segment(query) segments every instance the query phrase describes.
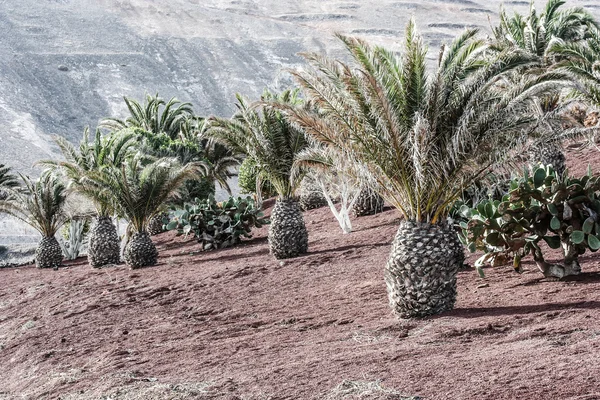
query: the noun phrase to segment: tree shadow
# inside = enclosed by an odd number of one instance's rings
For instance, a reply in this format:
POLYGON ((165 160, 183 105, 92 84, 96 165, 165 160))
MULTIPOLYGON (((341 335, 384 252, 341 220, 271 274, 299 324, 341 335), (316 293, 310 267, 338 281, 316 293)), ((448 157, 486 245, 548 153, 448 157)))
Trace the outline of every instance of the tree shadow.
POLYGON ((326 254, 333 254, 337 252, 342 252, 359 248, 369 248, 382 247, 386 247, 390 246, 390 243, 375 243, 371 244, 349 245, 339 247, 324 249, 322 250, 310 251, 295 258, 300 258, 309 257, 313 255, 326 254))
POLYGON ((575 282, 585 284, 597 283, 600 282, 600 272, 583 272, 578 275, 574 275, 568 276, 562 279, 541 277, 529 281, 524 283, 520 283, 509 287, 510 288, 517 288, 523 286, 533 286, 542 284, 547 283, 554 283, 552 284, 567 282, 575 282))
POLYGON ((471 308, 456 308, 451 311, 442 314, 431 318, 435 319, 445 317, 470 318, 476 318, 488 316, 518 315, 539 313, 571 309, 582 309, 595 310, 600 308, 600 301, 581 301, 570 303, 550 303, 535 305, 515 306, 493 307, 471 308))

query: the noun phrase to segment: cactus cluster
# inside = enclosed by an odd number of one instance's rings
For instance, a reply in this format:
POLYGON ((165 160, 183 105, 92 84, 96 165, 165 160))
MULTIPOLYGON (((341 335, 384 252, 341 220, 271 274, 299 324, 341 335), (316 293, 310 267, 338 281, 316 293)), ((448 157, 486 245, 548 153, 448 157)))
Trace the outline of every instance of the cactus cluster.
POLYGON ((486 253, 474 264, 481 271, 481 266, 487 262, 494 263, 501 259, 513 258, 513 266, 517 271, 521 271, 521 258, 532 253, 535 262, 544 276, 561 278, 565 276, 578 274, 581 270, 577 258, 587 250, 596 251, 600 248, 600 176, 593 175, 590 170, 581 178, 568 177, 566 173, 559 176, 550 165, 536 170, 531 175, 525 170, 523 176, 512 181, 510 192, 500 200, 484 200, 472 208, 463 205, 461 213, 469 222, 461 222, 462 234, 461 239, 471 252, 482 250, 486 253), (563 260, 559 263, 553 264, 544 260, 542 241, 553 249, 563 248, 563 260))
POLYGON ((261 210, 256 208, 254 201, 251 197, 231 197, 226 201, 217 203, 212 196, 207 199, 201 200, 197 199, 192 203, 186 203, 182 209, 172 210, 172 217, 165 219, 167 230, 177 230, 178 234, 193 234, 201 245, 203 250, 217 249, 232 246, 240 242, 242 237, 250 238, 252 228, 259 228, 268 223, 261 210))

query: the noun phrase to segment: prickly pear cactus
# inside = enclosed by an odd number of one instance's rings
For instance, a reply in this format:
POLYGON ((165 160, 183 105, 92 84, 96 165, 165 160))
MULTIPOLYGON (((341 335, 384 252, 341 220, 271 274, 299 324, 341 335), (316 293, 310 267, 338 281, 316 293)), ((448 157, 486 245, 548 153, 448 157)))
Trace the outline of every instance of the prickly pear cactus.
POLYGON ((531 176, 526 169, 523 177, 511 182, 511 191, 500 200, 487 200, 480 203, 474 208, 463 207, 460 213, 469 220, 461 223, 463 243, 469 247, 470 251, 482 250, 486 253, 475 264, 479 269, 485 262, 493 262, 498 257, 512 255, 514 270, 521 271, 521 259, 531 253, 541 272, 548 277, 562 278, 566 276, 579 274, 581 270, 577 257, 587 250, 596 251, 600 248, 600 176, 595 176, 590 173, 578 179, 557 175, 550 165, 545 168, 538 168, 531 176), (545 260, 540 242, 543 241, 552 249, 563 248, 563 260, 559 263, 550 263, 545 260))

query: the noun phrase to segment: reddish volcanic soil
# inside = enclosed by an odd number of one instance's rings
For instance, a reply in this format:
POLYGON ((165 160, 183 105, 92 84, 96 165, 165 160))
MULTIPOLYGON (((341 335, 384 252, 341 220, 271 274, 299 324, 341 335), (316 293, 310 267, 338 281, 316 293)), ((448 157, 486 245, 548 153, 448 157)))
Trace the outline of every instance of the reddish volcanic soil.
MULTIPOLYGON (((310 236, 310 252, 305 256, 279 263, 267 253, 266 228, 256 231, 255 238, 236 248, 200 253, 195 242, 165 233, 155 238, 161 255, 158 266, 133 271, 122 265, 94 271, 83 258, 58 271, 40 270, 30 266, 0 269, 0 399, 352 399, 400 399, 412 396, 428 399, 600 399, 600 257, 588 252, 581 258, 584 274, 566 281, 544 280, 531 263, 524 266, 530 269, 520 276, 509 267, 488 268, 483 280, 472 270, 460 271, 458 281, 459 295, 455 310, 439 316, 417 320, 398 320, 390 313, 382 272, 398 222, 396 211, 388 210, 376 216, 356 219, 354 233, 343 235, 327 207, 304 214, 310 236)), ((570 153, 571 170, 584 171, 583 162, 600 154, 596 149, 570 153)))

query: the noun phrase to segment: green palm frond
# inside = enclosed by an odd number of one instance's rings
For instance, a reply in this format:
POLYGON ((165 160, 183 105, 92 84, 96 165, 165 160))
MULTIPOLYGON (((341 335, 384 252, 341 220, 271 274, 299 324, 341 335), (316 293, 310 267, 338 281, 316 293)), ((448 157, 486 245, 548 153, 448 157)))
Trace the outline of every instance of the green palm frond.
POLYGON ((23 184, 22 190, 13 190, 10 196, 5 200, 0 200, 0 211, 8 214, 26 223, 38 231, 45 237, 52 237, 64 223, 68 220, 68 216, 64 213, 64 209, 67 193, 64 183, 54 174, 46 170, 37 181, 33 181, 26 177, 20 174, 23 184))
POLYGON ((181 166, 175 159, 167 158, 159 159, 147 164, 142 155, 138 154, 133 157, 127 159, 120 165, 106 165, 86 177, 83 187, 101 196, 113 206, 119 213, 129 220, 138 233, 145 230, 149 219, 160 210, 165 203, 178 196, 186 180, 199 177, 203 168, 201 164, 191 163, 181 166))
POLYGON ((407 28, 407 37, 402 56, 398 57, 379 47, 372 47, 358 39, 341 37, 354 60, 354 66, 315 55, 305 56, 312 68, 293 74, 307 97, 326 118, 309 110, 290 107, 284 108, 294 122, 311 136, 368 166, 384 197, 410 220, 436 222, 447 215, 448 206, 459 194, 464 186, 479 176, 485 169, 518 143, 522 130, 538 122, 524 113, 534 95, 542 95, 557 88, 556 75, 526 76, 514 86, 502 87, 505 80, 515 69, 534 65, 538 62, 535 57, 513 47, 497 52, 487 52, 485 44, 475 37, 475 31, 467 32, 442 51, 437 72, 431 76, 426 73, 424 57, 426 50, 411 21, 407 28))
POLYGON ((228 147, 233 154, 238 154, 250 157, 254 160, 259 171, 259 178, 270 181, 281 198, 292 198, 300 182, 292 176, 292 169, 296 155, 308 145, 304 132, 290 123, 282 112, 272 106, 269 102, 284 103, 294 107, 301 107, 301 101, 298 96, 298 90, 288 90, 276 95, 266 91, 259 102, 250 104, 240 94, 236 95, 238 102, 238 111, 231 119, 213 118, 209 119, 210 127, 206 135, 228 147))
POLYGON ((167 135, 170 139, 177 139, 183 131, 187 131, 191 122, 195 117, 193 111, 191 103, 182 102, 173 97, 166 103, 157 93, 155 96, 147 95, 144 104, 142 104, 134 99, 123 97, 130 115, 124 120, 113 118, 108 118, 101 121, 100 126, 113 131, 117 131, 126 128, 138 128, 152 133, 156 135, 163 134, 167 135))
POLYGON ((113 209, 110 203, 102 195, 84 187, 87 175, 107 165, 120 165, 131 155, 137 134, 134 129, 129 128, 104 136, 99 129, 96 130, 92 141, 90 141, 88 128, 86 128, 78 148, 62 137, 55 137, 55 141, 59 147, 65 159, 64 161, 48 160, 42 160, 37 163, 48 167, 60 169, 66 176, 69 181, 69 187, 76 191, 82 192, 91 200, 100 216, 107 216, 113 214, 113 209))
POLYGON ((562 0, 548 0, 544 9, 540 14, 537 13, 534 4, 534 0, 531 0, 529 14, 525 16, 515 13, 511 17, 507 14, 505 8, 501 8, 499 25, 492 28, 495 39, 494 48, 502 50, 508 47, 517 47, 540 58, 541 62, 547 66, 555 62, 557 54, 549 52, 550 47, 558 41, 573 43, 584 42, 590 29, 598 28, 598 23, 591 13, 580 7, 576 7, 565 9, 560 8, 566 3, 562 0))
POLYGON ((586 41, 576 43, 564 41, 558 41, 554 43, 550 49, 550 53, 560 56, 563 60, 556 65, 557 70, 568 74, 573 80, 577 82, 577 95, 599 108, 600 104, 600 29, 593 27, 588 30, 588 37, 586 41))
POLYGON ((0 164, 0 196, 2 196, 3 190, 15 188, 19 186, 19 182, 16 176, 11 173, 11 168, 3 164, 0 164))

